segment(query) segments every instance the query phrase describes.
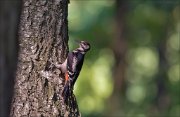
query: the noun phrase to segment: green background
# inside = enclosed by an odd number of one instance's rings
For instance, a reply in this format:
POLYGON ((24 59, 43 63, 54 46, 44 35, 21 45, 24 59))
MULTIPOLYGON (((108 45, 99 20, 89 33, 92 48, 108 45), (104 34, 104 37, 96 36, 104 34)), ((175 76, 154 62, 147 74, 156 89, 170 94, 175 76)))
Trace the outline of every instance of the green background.
POLYGON ((77 47, 73 40, 85 40, 91 42, 91 49, 86 56, 84 65, 76 84, 74 91, 83 117, 141 117, 180 117, 180 64, 179 59, 180 47, 180 6, 179 1, 165 0, 157 1, 159 0, 132 0, 127 2, 128 9, 123 16, 126 23, 124 24, 126 28, 125 32, 123 32, 127 46, 125 53, 126 67, 123 84, 125 84, 125 89, 114 92, 115 83, 114 76, 114 70, 117 69, 115 66, 117 59, 115 59, 115 54, 112 49, 117 39, 118 32, 117 28, 118 28, 117 24, 119 20, 117 18, 117 2, 113 0, 71 0, 69 6, 68 22, 69 24, 69 39, 70 51, 77 47), (163 53, 164 59, 160 58, 163 53), (117 99, 112 98, 113 96, 117 99))

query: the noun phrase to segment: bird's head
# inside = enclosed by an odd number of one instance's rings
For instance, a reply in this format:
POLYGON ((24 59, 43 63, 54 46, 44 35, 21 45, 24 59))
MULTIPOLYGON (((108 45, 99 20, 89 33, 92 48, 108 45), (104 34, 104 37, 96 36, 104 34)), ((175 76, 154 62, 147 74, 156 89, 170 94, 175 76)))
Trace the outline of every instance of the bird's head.
POLYGON ((84 41, 80 41, 79 46, 81 48, 85 51, 83 52, 86 52, 90 50, 90 44, 88 42, 84 41))
POLYGON ((90 50, 90 44, 86 41, 75 41, 79 43, 79 47, 78 50, 85 53, 90 50))

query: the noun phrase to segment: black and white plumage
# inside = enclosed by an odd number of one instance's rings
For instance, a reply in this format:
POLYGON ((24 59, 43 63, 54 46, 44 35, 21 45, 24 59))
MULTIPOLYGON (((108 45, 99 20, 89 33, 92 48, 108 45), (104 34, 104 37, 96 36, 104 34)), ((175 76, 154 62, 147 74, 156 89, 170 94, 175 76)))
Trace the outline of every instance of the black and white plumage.
POLYGON ((90 44, 88 42, 84 41, 80 41, 79 46, 79 47, 71 52, 69 52, 67 58, 64 63, 60 65, 55 65, 57 66, 62 69, 60 70, 65 73, 65 84, 64 88, 62 92, 62 95, 65 101, 66 101, 66 100, 70 93, 73 89, 75 83, 78 77, 80 72, 83 65, 84 59, 84 55, 85 57, 86 52, 90 50, 90 44))

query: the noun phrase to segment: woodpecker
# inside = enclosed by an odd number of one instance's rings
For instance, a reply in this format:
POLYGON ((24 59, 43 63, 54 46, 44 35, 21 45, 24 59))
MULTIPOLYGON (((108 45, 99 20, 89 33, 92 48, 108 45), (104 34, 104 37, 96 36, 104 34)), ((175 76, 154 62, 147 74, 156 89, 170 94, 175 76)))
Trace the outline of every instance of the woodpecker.
POLYGON ((66 100, 69 95, 72 90, 73 92, 73 88, 76 81, 78 77, 80 72, 83 65, 84 59, 85 54, 90 50, 90 44, 88 42, 84 41, 80 41, 79 43, 79 47, 71 52, 69 52, 67 57, 64 63, 62 64, 57 65, 55 66, 61 69, 61 70, 65 75, 65 84, 62 92, 62 96, 64 100, 65 102, 66 100))

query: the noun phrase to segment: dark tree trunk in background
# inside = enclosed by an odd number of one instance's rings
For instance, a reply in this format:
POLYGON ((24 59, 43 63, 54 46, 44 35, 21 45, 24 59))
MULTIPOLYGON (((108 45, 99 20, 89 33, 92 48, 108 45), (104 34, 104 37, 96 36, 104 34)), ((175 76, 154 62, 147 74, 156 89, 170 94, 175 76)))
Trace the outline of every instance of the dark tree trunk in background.
MULTIPOLYGON (((152 116, 153 115, 156 115, 156 110, 160 111, 158 112, 166 113, 164 112, 163 111, 168 109, 170 105, 170 97, 168 93, 167 95, 168 90, 167 92, 166 82, 168 82, 167 72, 168 70, 168 63, 166 59, 166 40, 163 40, 167 38, 167 37, 162 36, 162 43, 161 41, 157 48, 159 56, 159 66, 158 70, 159 70, 157 74, 156 80, 158 81, 156 82, 157 88, 157 95, 155 99, 156 104, 155 105, 151 111, 152 116), (153 111, 155 112, 152 112, 153 111)), ((168 34, 166 33, 161 33, 164 34, 168 34)), ((166 116, 165 114, 164 116, 166 116)))
POLYGON ((156 116, 160 115, 156 112, 160 112, 165 114, 161 116, 166 116, 166 112, 164 111, 168 110, 169 107, 170 109, 170 104, 172 103, 170 98, 171 98, 169 94, 167 93, 168 91, 167 82, 168 84, 168 79, 167 72, 169 68, 169 65, 167 59, 166 60, 167 55, 166 50, 167 50, 166 45, 167 45, 168 33, 170 29, 167 27, 170 27, 170 22, 168 22, 168 18, 165 24, 163 29, 162 27, 161 39, 159 43, 158 41, 157 48, 156 46, 159 57, 159 62, 158 71, 156 75, 156 82, 157 90, 157 94, 155 98, 154 105, 149 109, 151 109, 149 115, 152 116, 156 116))
POLYGON ((10 106, 13 93, 14 80, 14 76, 16 68, 17 59, 18 53, 18 39, 17 35, 19 19, 21 8, 21 0, 13 0, 15 1, 7 0, 0 0, 0 117, 7 117, 9 114, 10 110, 10 106))
POLYGON ((127 45, 126 36, 126 16, 128 8, 128 6, 127 1, 123 0, 117 0, 116 3, 116 23, 117 23, 116 30, 116 38, 113 45, 113 49, 115 57, 115 62, 113 71, 114 85, 114 90, 111 98, 110 105, 111 105, 109 109, 111 110, 110 115, 111 116, 118 116, 113 114, 115 113, 122 116, 121 110, 122 104, 121 99, 124 95, 125 89, 126 88, 125 83, 125 76, 127 63, 126 60, 127 45))
POLYGON ((128 5, 126 1, 122 0, 117 0, 117 20, 116 37, 116 41, 115 39, 113 49, 115 56, 115 62, 116 60, 114 71, 115 88, 114 91, 115 92, 121 93, 124 89, 124 87, 125 83, 124 83, 126 68, 127 64, 126 59, 127 48, 126 33, 127 35, 126 26, 126 19, 127 9, 128 5))
POLYGON ((24 0, 23 7, 20 24, 19 38, 20 44, 19 43, 20 49, 18 60, 18 66, 16 75, 15 86, 15 93, 13 98, 11 112, 11 116, 16 117, 22 116, 43 117, 50 117, 65 116, 69 117, 78 116, 79 114, 78 107, 74 95, 70 96, 72 97, 66 105, 62 102, 61 92, 64 85, 64 76, 58 68, 54 67, 53 63, 62 63, 65 59, 67 55, 68 49, 68 26, 67 22, 68 4, 68 0, 50 0, 46 1, 42 0, 24 0))

